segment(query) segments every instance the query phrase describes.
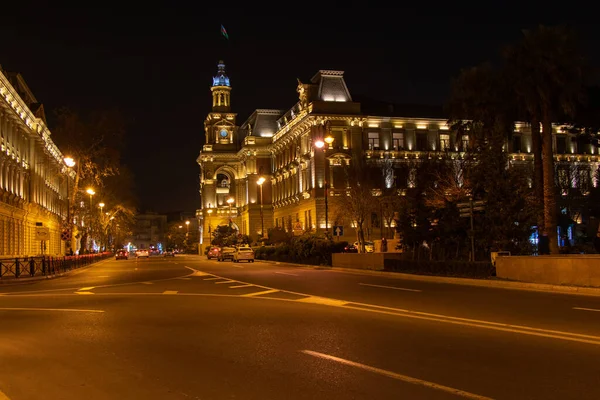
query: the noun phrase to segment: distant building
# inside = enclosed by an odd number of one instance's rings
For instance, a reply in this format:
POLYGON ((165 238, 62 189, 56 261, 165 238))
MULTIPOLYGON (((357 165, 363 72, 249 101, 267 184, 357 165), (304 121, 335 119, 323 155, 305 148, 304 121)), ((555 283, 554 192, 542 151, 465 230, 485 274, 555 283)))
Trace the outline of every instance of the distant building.
MULTIPOLYGON (((257 109, 242 125, 237 125, 237 114, 231 110, 231 83, 226 74, 224 62, 220 61, 211 89, 214 105, 205 120, 204 127, 206 141, 197 159, 200 169, 201 208, 197 211, 201 244, 208 245, 216 225, 231 224, 254 240, 271 227, 277 226, 291 232, 322 231, 326 228, 325 205, 326 182, 329 197, 346 195, 344 167, 355 157, 364 157, 369 165, 382 167, 380 188, 395 188, 401 193, 403 189, 415 184, 417 178, 409 166, 435 157, 457 162, 463 157, 470 143, 467 136, 458 137, 447 124, 447 119, 438 108, 415 106, 395 106, 380 102, 366 101, 358 102, 352 96, 345 82, 343 71, 319 70, 308 83, 297 82, 298 101, 287 109, 257 109), (326 137, 334 138, 330 146, 322 143, 326 137)), ((586 188, 598 183, 595 175, 600 161, 594 145, 577 142, 577 138, 561 125, 555 125, 554 142, 557 178, 585 195, 586 188)), ((525 123, 517 123, 515 135, 505 145, 512 166, 532 166, 531 131, 525 123)), ((355 241, 357 235, 350 221, 344 228, 344 240, 355 241)), ((329 213, 328 228, 333 230, 334 216, 329 213)))
POLYGON ((55 255, 65 255, 65 242, 61 237, 67 217, 67 184, 72 185, 74 176, 72 172, 67 170, 63 155, 51 138, 51 133, 46 125, 43 105, 38 102, 20 74, 4 71, 0 66, 0 257, 29 256, 42 254, 55 255))
POLYGON ((167 216, 158 214, 140 214, 135 217, 135 224, 132 237, 127 239, 131 246, 141 249, 152 249, 165 250, 166 244, 167 216))

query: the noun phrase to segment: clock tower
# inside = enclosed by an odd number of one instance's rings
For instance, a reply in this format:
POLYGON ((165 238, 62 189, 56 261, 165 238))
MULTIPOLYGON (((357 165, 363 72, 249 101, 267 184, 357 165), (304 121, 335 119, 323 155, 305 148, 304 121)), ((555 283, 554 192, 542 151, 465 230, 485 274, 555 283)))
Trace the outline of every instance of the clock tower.
POLYGON ((225 151, 229 150, 233 151, 237 151, 238 146, 236 120, 237 113, 231 113, 231 87, 230 80, 226 73, 224 61, 219 61, 217 73, 213 78, 211 89, 212 97, 212 110, 208 115, 205 121, 205 146, 209 146, 213 150, 225 151))

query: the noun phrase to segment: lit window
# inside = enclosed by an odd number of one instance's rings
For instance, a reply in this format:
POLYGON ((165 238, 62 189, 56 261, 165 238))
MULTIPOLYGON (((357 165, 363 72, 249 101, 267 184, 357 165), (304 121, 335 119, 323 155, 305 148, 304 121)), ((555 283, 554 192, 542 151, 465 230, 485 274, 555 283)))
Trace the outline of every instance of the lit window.
POLYGON ((445 151, 449 149, 450 145, 450 136, 447 134, 440 134, 440 151, 445 151))
POLYGON ((404 148, 404 134, 402 133, 393 133, 393 149, 396 150, 400 150, 404 148))
POLYGON ((375 132, 372 132, 368 133, 368 140, 369 150, 378 150, 379 148, 379 133, 375 132))

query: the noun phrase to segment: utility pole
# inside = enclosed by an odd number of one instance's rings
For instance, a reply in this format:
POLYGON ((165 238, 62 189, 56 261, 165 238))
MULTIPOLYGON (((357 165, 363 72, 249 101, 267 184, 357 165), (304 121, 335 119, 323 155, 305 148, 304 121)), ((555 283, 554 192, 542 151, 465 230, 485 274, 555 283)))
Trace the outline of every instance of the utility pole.
POLYGON ((471 247, 469 261, 475 262, 475 256, 474 233, 474 211, 484 211, 486 202, 484 201, 474 201, 470 197, 468 202, 458 203, 457 207, 460 213, 460 217, 470 217, 470 235, 471 247))

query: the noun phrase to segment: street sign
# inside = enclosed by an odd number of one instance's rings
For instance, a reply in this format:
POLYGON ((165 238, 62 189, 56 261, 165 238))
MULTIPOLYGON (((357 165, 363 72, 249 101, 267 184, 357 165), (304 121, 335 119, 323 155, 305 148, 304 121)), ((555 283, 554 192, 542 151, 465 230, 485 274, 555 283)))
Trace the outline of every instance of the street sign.
POLYGON ((294 226, 293 229, 297 231, 302 231, 303 229, 302 223, 300 221, 296 221, 294 226))
POLYGON ((61 240, 66 241, 72 240, 71 239, 71 231, 66 229, 62 231, 61 236, 61 240))
POLYGON ((339 237, 344 235, 344 231, 343 226, 334 226, 333 229, 334 235, 339 237))
POLYGON ((36 240, 44 241, 49 239, 50 235, 49 228, 47 227, 42 227, 36 226, 35 231, 36 236, 36 240))

